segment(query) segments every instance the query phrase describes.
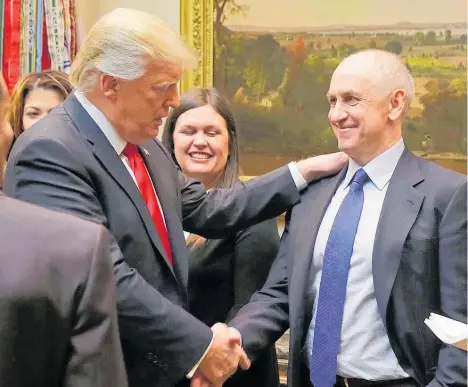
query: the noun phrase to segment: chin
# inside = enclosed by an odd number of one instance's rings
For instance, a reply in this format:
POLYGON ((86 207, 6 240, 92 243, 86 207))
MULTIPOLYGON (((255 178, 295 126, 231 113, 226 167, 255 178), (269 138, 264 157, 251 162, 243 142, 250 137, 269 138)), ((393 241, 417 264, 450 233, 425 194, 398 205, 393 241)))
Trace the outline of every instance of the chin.
POLYGON ((194 166, 190 166, 186 169, 186 173, 192 175, 203 176, 209 174, 211 170, 210 168, 202 167, 198 165, 194 166))
POLYGON ((146 130, 146 137, 150 138, 154 138, 158 136, 159 132, 159 128, 158 127, 156 128, 151 128, 146 130))
POLYGON ((355 139, 346 138, 344 139, 339 139, 338 142, 338 147, 341 151, 345 152, 348 150, 350 150, 356 147, 356 141, 353 140, 355 139))

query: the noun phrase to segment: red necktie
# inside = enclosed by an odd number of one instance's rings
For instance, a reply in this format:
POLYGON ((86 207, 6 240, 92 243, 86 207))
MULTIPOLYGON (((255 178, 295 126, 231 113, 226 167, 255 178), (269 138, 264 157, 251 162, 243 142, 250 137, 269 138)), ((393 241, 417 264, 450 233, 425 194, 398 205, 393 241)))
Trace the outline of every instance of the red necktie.
POLYGON ((172 253, 168 234, 156 196, 152 183, 144 162, 135 145, 128 143, 122 153, 128 158, 128 162, 135 176, 139 190, 147 206, 165 250, 170 263, 172 266, 172 253))

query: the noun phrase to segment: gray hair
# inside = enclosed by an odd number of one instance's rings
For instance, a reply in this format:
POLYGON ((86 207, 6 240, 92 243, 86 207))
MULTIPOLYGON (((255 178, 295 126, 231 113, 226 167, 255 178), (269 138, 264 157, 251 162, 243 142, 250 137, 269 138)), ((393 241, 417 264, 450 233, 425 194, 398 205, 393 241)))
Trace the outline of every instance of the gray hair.
POLYGON ((194 50, 186 45, 178 34, 156 16, 132 9, 118 8, 103 16, 91 29, 73 62, 70 75, 72 84, 79 90, 84 91, 97 81, 100 72, 120 79, 129 80, 137 79, 144 75, 147 65, 152 61, 161 61, 171 65, 179 65, 186 68, 194 68, 197 64, 197 57, 194 50))
MULTIPOLYGON (((375 49, 366 50, 360 51, 349 56, 343 60, 340 65, 347 62, 353 62, 355 61, 368 63, 372 69, 373 73, 377 76, 383 85, 389 93, 396 89, 401 89, 405 91, 405 98, 404 115, 408 112, 411 104, 415 96, 415 87, 414 80, 408 68, 398 55, 387 51, 375 49)), ((366 65, 365 70, 370 70, 366 65)))

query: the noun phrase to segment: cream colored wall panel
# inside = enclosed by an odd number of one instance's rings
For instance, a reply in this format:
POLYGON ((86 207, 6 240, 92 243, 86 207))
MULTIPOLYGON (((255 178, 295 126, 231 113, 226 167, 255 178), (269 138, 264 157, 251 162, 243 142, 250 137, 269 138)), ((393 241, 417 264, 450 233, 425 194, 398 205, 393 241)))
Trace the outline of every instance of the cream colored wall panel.
POLYGON ((169 24, 175 31, 180 31, 180 0, 98 0, 77 0, 76 5, 78 24, 78 38, 80 42, 94 23, 104 14, 116 8, 123 7, 136 9, 151 13, 159 17, 169 24))

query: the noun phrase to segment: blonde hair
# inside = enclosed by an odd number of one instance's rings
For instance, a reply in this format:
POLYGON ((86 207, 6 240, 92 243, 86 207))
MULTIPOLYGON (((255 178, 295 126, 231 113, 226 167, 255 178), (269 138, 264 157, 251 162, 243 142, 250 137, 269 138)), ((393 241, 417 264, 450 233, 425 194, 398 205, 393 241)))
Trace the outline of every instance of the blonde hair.
POLYGON ((154 15, 132 9, 118 8, 103 16, 91 29, 73 62, 70 75, 72 84, 80 91, 84 91, 97 80, 99 73, 103 73, 120 79, 129 80, 137 79, 144 75, 147 64, 153 61, 164 61, 169 64, 178 65, 187 68, 194 68, 197 64, 197 57, 194 50, 186 45, 178 34, 171 30, 169 26, 154 15))
MULTIPOLYGON (((387 51, 375 49, 366 50, 360 51, 349 56, 342 61, 340 65, 349 62, 360 62, 367 61, 372 68, 372 73, 379 78, 381 82, 388 90, 390 92, 398 88, 405 91, 405 102, 404 111, 405 115, 409 111, 411 103, 415 96, 415 87, 414 80, 408 68, 398 55, 387 51)), ((368 67, 367 69, 362 71, 368 71, 368 67)))

